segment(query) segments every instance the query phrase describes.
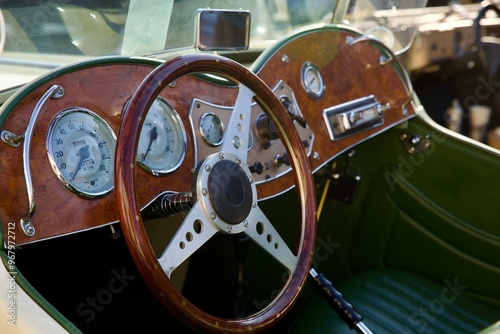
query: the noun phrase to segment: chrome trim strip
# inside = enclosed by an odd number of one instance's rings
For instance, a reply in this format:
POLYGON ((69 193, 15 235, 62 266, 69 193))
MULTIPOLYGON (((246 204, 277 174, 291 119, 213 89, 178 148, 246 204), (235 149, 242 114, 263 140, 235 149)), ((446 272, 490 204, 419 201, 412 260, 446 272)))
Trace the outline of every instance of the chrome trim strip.
POLYGON ((59 98, 64 95, 64 91, 62 87, 57 85, 52 85, 44 94, 37 103, 30 118, 25 134, 25 139, 23 147, 23 168, 28 201, 28 212, 20 220, 20 224, 25 234, 29 237, 33 236, 35 233, 35 229, 30 220, 35 210, 35 200, 33 186, 31 176, 30 162, 29 158, 30 154, 30 147, 34 124, 40 111, 49 98, 59 98))

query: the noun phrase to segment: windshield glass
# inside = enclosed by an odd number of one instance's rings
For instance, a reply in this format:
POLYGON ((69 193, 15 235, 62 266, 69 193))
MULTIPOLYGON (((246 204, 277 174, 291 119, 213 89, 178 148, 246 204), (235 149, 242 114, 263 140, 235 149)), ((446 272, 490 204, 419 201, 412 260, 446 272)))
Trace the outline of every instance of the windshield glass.
MULTIPOLYGON (((260 51, 285 33, 301 26, 316 23, 333 23, 344 22, 345 16, 354 18, 353 22, 363 22, 374 15, 366 13, 381 9, 388 9, 386 4, 371 6, 371 2, 382 0, 358 0, 349 5, 349 1, 321 0, 179 0, 2 0, 0 5, 0 92, 25 83, 37 76, 61 65, 87 58, 115 55, 132 56, 145 56, 169 50, 180 50, 184 53, 194 51, 196 11, 201 8, 248 10, 251 14, 250 49, 260 51), (361 13, 366 16, 354 16, 354 12, 361 13)), ((419 3, 426 0, 413 0, 419 3)))
POLYGON ((423 13, 422 10, 427 4, 427 0, 357 0, 351 3, 351 7, 346 17, 348 24, 356 28, 365 34, 379 40, 385 44, 397 54, 403 53, 409 48, 416 34, 423 13))
POLYGON ((24 53, 27 58, 39 54, 38 59, 49 59, 42 56, 47 54, 83 56, 122 55, 138 55, 168 49, 194 46, 195 15, 198 8, 246 9, 252 13, 251 36, 251 43, 258 44, 263 41, 276 39, 286 31, 298 26, 321 21, 325 13, 333 11, 333 2, 330 0, 314 2, 314 6, 307 2, 292 1, 289 6, 287 1, 275 1, 259 0, 255 1, 237 0, 230 1, 190 0, 149 0, 145 1, 113 0, 62 0, 40 1, 13 0, 0 2, 5 25, 2 30, 6 32, 4 59, 13 53, 24 53))

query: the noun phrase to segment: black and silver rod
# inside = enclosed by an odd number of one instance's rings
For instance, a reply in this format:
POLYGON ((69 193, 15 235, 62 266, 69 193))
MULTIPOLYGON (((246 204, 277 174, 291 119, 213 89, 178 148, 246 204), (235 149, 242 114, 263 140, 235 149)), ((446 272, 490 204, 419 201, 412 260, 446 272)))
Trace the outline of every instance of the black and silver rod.
POLYGON ((142 215, 144 219, 148 219, 161 218, 169 217, 180 213, 189 211, 193 207, 192 200, 192 192, 172 192, 168 191, 161 194, 157 197, 146 207, 142 211, 142 215))
POLYGON ((337 291, 331 282, 325 278, 323 274, 319 274, 312 268, 309 272, 316 286, 322 295, 327 301, 332 308, 336 311, 340 318, 346 322, 350 329, 355 329, 357 333, 366 334, 373 334, 370 330, 363 322, 363 317, 356 312, 353 306, 346 301, 341 293, 337 291))

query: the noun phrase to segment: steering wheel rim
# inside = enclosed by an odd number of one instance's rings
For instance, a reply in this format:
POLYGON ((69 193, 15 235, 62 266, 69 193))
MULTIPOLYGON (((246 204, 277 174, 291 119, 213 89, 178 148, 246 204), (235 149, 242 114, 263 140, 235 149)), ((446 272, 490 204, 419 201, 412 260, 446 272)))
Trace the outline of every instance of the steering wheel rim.
MULTIPOLYGON (((127 245, 134 261, 147 284, 162 304, 175 315, 186 322, 205 332, 244 332, 264 330, 276 322, 293 304, 306 280, 314 251, 316 232, 314 183, 305 150, 290 118, 278 99, 264 82, 250 71, 238 63, 223 57, 204 54, 192 54, 175 58, 161 65, 145 78, 133 95, 122 115, 122 121, 116 146, 115 169, 115 193, 121 216, 120 222, 127 245), (300 230, 293 261, 286 251, 283 255, 270 254, 279 262, 289 269, 289 278, 282 290, 268 306, 253 315, 244 318, 232 319, 218 317, 201 310, 181 295, 169 279, 169 274, 156 256, 144 227, 135 191, 135 171, 137 167, 135 160, 140 132, 147 111, 162 89, 177 78, 191 73, 212 73, 226 78, 238 84, 240 89, 233 114, 237 115, 238 104, 248 104, 249 98, 239 96, 251 94, 250 99, 258 100, 265 112, 274 122, 288 153, 291 165, 295 171, 294 175, 296 188, 300 203, 300 230), (291 261, 296 262, 290 265, 282 263, 291 261)), ((249 189, 244 179, 248 175, 252 192, 252 207, 248 216, 252 218, 243 222, 233 221, 216 227, 209 217, 205 217, 203 223, 211 229, 215 226, 216 232, 221 232, 230 225, 254 239, 259 236, 252 236, 254 225, 253 218, 264 222, 264 227, 273 228, 257 206, 255 184, 251 182, 251 174, 246 165, 246 155, 241 155, 238 145, 246 151, 246 131, 240 136, 243 127, 240 123, 249 124, 249 111, 240 111, 239 120, 233 121, 233 115, 228 127, 233 131, 227 138, 244 139, 237 145, 234 140, 226 139, 218 156, 222 160, 227 161, 228 168, 220 167, 223 173, 232 168, 245 177, 240 177, 243 188, 249 189)), ((194 197, 199 199, 193 207, 199 207, 195 212, 210 212, 213 208, 205 208, 212 203, 201 194, 203 185, 211 176, 207 170, 206 163, 213 167, 222 166, 216 162, 217 156, 209 156, 199 164, 195 176, 195 183, 202 188, 193 187, 194 197)), ((270 250, 277 243, 268 245, 270 250)), ((262 247, 265 242, 257 240, 262 247)))

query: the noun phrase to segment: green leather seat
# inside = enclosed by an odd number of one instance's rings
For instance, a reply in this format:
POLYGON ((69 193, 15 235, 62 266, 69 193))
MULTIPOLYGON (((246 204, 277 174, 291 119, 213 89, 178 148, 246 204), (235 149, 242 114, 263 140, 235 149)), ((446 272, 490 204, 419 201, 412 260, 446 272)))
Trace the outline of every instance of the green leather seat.
MULTIPOLYGON (((364 324, 375 333, 476 333, 494 323, 500 319, 500 310, 483 304, 472 299, 466 295, 467 287, 456 277, 452 277, 439 284, 422 277, 405 272, 392 270, 381 270, 363 273, 336 287, 364 318, 364 324)), ((319 296, 307 307, 295 321, 290 330, 292 334, 301 333, 313 334, 332 333, 353 333, 323 299, 319 296)))

